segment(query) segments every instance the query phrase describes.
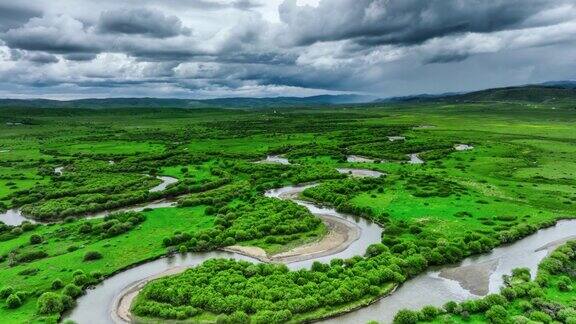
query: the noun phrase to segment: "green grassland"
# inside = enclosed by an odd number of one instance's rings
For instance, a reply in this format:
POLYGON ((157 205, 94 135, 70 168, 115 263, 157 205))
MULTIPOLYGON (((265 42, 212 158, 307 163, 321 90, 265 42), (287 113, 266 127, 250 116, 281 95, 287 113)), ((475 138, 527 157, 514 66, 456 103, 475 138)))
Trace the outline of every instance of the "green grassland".
MULTIPOLYGON (((35 218, 56 222, 29 229, 7 227, 0 230, 0 290, 4 285, 28 293, 20 307, 8 308, 4 299, 0 304, 0 321, 8 323, 55 320, 61 314, 38 315, 37 300, 59 277, 66 285, 76 279, 72 272, 81 268, 91 281, 101 280, 89 273, 99 271, 105 276, 133 264, 180 250, 206 251, 234 244, 259 246, 272 253, 321 238, 327 230, 307 212, 291 203, 272 201, 261 196, 265 190, 290 184, 320 181, 324 183, 304 193, 307 198, 336 206, 340 210, 378 221, 386 230, 381 244, 357 259, 318 267, 309 274, 319 286, 325 280, 326 290, 293 291, 307 302, 291 301, 289 315, 264 300, 245 310, 253 320, 269 315, 282 320, 296 322, 326 316, 375 300, 397 285, 432 265, 448 263, 517 239, 559 219, 576 217, 576 111, 569 104, 501 102, 479 103, 434 103, 332 108, 304 108, 233 110, 205 109, 0 109, 0 120, 23 120, 23 125, 0 125, 0 209, 18 207, 35 218), (79 232, 83 222, 98 224, 104 220, 80 220, 85 214, 159 200, 175 198, 182 207, 144 211, 145 220, 114 237, 79 232), (382 179, 348 179, 334 170, 338 167, 361 167, 387 173, 382 179), (363 279, 348 277, 349 271, 366 272, 366 268, 387 275, 365 287, 363 279), (175 176, 179 182, 156 194, 147 191, 160 182, 150 175, 175 176), (281 154, 291 160, 292 165, 254 164, 268 154, 281 154), (347 163, 346 156, 352 154, 377 159, 383 163, 347 163), (15 257, 43 251, 48 255, 20 263, 11 262, 15 257), (418 166, 405 163, 411 153, 417 153, 427 162, 418 166), (87 262, 82 259, 87 251, 101 252, 103 258, 87 262), (352 288, 350 293, 334 288, 339 285, 362 286, 362 295, 352 288), (454 151, 455 144, 471 144, 474 150, 454 151), (33 233, 43 237, 43 244, 29 244, 33 233), (406 141, 389 141, 387 136, 406 136, 406 141), (342 275, 341 282, 332 280, 334 272, 342 275), (53 173, 57 166, 64 167, 62 175, 53 173), (67 251, 72 244, 80 249, 67 251), (66 238, 59 233, 75 233, 66 238)), ((195 304, 194 318, 224 319, 238 309, 210 309, 195 304)), ((274 279, 262 272, 259 280, 299 282, 295 275, 276 268, 274 279)), ((159 320, 183 314, 167 311, 154 317, 159 320)), ((142 297, 139 305, 153 305, 159 301, 142 297)), ((231 269, 243 269, 250 265, 228 264, 231 269)), ((218 282, 214 281, 206 289, 217 291, 218 282)), ((222 282, 229 280, 224 273, 217 273, 222 282)), ((162 308, 177 307, 163 301, 162 308)), ((274 299, 273 287, 267 293, 274 299)))
MULTIPOLYGON (((40 226, 32 230, 27 231, 15 238, 2 242, 0 249, 1 255, 20 254, 40 250, 47 253, 47 257, 38 260, 11 265, 5 260, 0 266, 3 287, 11 286, 16 291, 26 291, 32 294, 24 302, 21 308, 16 309, 0 308, 0 315, 3 323, 20 323, 32 320, 43 320, 36 313, 36 301, 42 291, 61 291, 50 287, 55 278, 62 280, 65 285, 74 281, 73 271, 80 270, 87 274, 98 272, 105 277, 131 265, 161 256, 165 253, 165 248, 158 244, 158 237, 170 235, 176 231, 194 231, 213 227, 213 217, 204 215, 204 207, 191 207, 193 208, 159 209, 143 213, 146 220, 125 233, 112 237, 83 234, 78 231, 84 221, 61 225, 40 226), (86 251, 96 251, 102 253, 103 259, 88 262, 82 261, 86 251), (31 235, 40 235, 44 241, 38 245, 29 244, 31 235), (22 273, 30 268, 34 270, 28 275, 22 273)), ((85 221, 96 226, 104 220, 85 221)))

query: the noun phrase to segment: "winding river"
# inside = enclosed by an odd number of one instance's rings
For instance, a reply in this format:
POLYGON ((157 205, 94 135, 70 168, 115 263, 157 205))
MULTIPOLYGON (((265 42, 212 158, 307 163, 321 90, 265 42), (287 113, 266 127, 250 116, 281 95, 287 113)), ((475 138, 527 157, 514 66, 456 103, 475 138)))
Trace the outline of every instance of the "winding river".
MULTIPOLYGON (((519 267, 528 267, 534 275, 538 264, 553 248, 576 235, 576 220, 559 221, 555 226, 540 230, 536 233, 512 244, 499 247, 489 253, 467 258, 458 264, 436 268, 409 280, 398 288, 393 294, 367 307, 323 322, 330 323, 364 323, 371 320, 390 323, 398 310, 405 308, 418 309, 428 305, 440 306, 450 300, 461 300, 473 298, 497 291, 502 284, 502 275, 510 273, 512 269, 519 267)), ((260 262, 258 258, 252 257, 240 252, 215 251, 203 253, 191 253, 159 259, 139 265, 110 277, 78 299, 78 304, 67 317, 79 323, 125 323, 130 321, 129 311, 132 301, 136 297, 138 292, 148 281, 164 276, 178 273, 212 258, 229 258, 254 262, 260 262)), ((310 267, 314 261, 327 262, 334 258, 347 258, 357 255, 362 255, 370 244, 379 243, 383 230, 377 225, 363 218, 342 214, 331 208, 300 200, 299 196, 305 189, 317 184, 305 184, 266 191, 265 196, 281 199, 287 199, 307 208, 310 212, 324 220, 328 217, 332 217, 351 226, 352 232, 357 231, 358 235, 353 235, 336 248, 321 250, 284 261, 290 269, 295 270, 310 267)))

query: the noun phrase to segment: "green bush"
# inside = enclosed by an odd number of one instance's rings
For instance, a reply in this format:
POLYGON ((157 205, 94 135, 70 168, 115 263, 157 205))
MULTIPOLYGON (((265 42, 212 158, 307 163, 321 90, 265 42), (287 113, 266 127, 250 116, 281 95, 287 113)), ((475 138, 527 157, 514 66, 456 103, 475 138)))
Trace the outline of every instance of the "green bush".
POLYGON ((431 321, 438 316, 441 312, 441 310, 436 307, 429 305, 423 308, 420 312, 420 319, 426 321, 431 321))
POLYGON ((532 311, 530 314, 530 319, 532 319, 532 320, 544 323, 548 323, 552 321, 552 320, 551 316, 541 311, 532 311))
POLYGON ((486 318, 489 319, 491 323, 505 323, 507 319, 508 315, 507 311, 506 310, 503 306, 499 305, 493 305, 495 306, 491 306, 489 310, 485 313, 486 318))
POLYGON ((32 234, 34 235, 31 235, 29 240, 30 242, 30 244, 38 244, 42 243, 43 240, 41 236, 37 234, 32 234))
POLYGON ((567 276, 562 276, 559 278, 558 285, 557 283, 558 287, 559 290, 564 292, 571 291, 572 289, 571 283, 572 285, 571 279, 567 276))
POLYGON ((4 299, 6 298, 14 292, 14 288, 10 286, 6 286, 1 289, 0 290, 0 298, 4 299))
POLYGON ((74 284, 78 286, 82 287, 87 284, 88 284, 90 280, 89 279, 87 275, 83 274, 79 274, 79 275, 74 276, 73 281, 74 284))
POLYGON ((83 259, 85 261, 92 261, 102 259, 102 257, 103 257, 101 253, 97 251, 88 251, 90 252, 86 252, 83 259))
POLYGON ((51 292, 44 292, 39 298, 37 302, 37 310, 39 314, 45 314, 43 315, 52 314, 56 314, 61 313, 64 309, 64 305, 61 297, 59 294, 51 292))
POLYGON ((10 294, 6 300, 6 303, 7 307, 12 309, 20 307, 22 305, 22 301, 20 297, 16 294, 10 294))
POLYGON ((65 286, 62 292, 65 295, 75 298, 81 295, 83 292, 81 288, 74 284, 69 284, 65 286))
POLYGON ((61 279, 58 278, 53 281, 52 282, 51 287, 53 290, 57 290, 63 287, 63 283, 61 279))
POLYGON ((417 323, 419 319, 419 315, 418 312, 406 309, 403 309, 398 312, 395 316, 393 322, 395 324, 413 324, 417 323))

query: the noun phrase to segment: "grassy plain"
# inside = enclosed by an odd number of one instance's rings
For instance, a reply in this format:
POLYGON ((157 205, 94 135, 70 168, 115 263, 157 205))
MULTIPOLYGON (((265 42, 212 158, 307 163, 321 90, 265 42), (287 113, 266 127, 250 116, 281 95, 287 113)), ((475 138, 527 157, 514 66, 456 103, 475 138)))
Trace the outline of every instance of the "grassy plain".
MULTIPOLYGON (((521 226, 543 227, 558 219, 576 216, 576 110, 569 105, 533 104, 517 103, 481 103, 475 104, 408 104, 378 107, 308 108, 235 110, 121 109, 100 110, 74 109, 0 109, 0 209, 21 207, 39 216, 44 215, 60 223, 39 226, 20 235, 5 234, 0 242, 0 278, 3 285, 32 293, 19 308, 9 309, 1 301, 0 320, 9 324, 40 320, 35 304, 40 292, 49 291, 53 280, 59 278, 68 283, 73 280, 72 272, 80 268, 87 273, 97 270, 106 275, 146 259, 158 257, 183 245, 188 249, 212 249, 231 242, 256 245, 273 252, 321 237, 325 232, 324 227, 306 228, 294 225, 289 234, 272 232, 255 220, 258 214, 264 223, 271 214, 270 210, 250 210, 250 227, 244 223, 238 206, 255 204, 266 189, 292 183, 326 180, 313 198, 382 222, 387 229, 383 243, 391 258, 406 260, 416 255, 424 257, 428 265, 455 261, 439 258, 436 253, 447 255, 441 248, 455 246, 463 252, 454 259, 485 251, 526 234, 521 226), (55 233, 84 221, 61 223, 67 216, 79 216, 92 211, 175 197, 190 207, 161 209, 145 212, 146 220, 126 233, 110 238, 77 235, 60 239, 55 233), (362 167, 385 172, 388 176, 379 183, 347 182, 335 171, 335 167, 362 167), (49 256, 14 266, 9 263, 11 252, 44 250, 49 256), (164 192, 151 194, 147 191, 158 182, 144 174, 169 175, 181 180, 164 192), (253 164, 268 154, 284 154, 293 165, 253 164), (382 163, 346 163, 349 153, 386 161, 382 163), (82 255, 91 250, 102 252, 103 259, 84 263, 82 255), (408 164, 406 154, 418 153, 427 162, 419 166, 408 164), (39 245, 30 246, 31 234, 39 234, 46 240, 39 245), (454 151, 455 144, 469 144, 475 147, 468 151, 454 151), (405 135, 406 141, 390 142, 387 136, 405 135), (26 120, 22 126, 5 124, 13 120, 26 120), (32 275, 17 274, 31 268, 39 270, 32 275), (62 175, 54 174, 54 167, 65 167, 62 175), (80 249, 68 252, 68 245, 77 245, 80 249), (183 237, 178 231, 190 233, 191 238, 183 237), (251 227, 264 231, 259 233, 249 231, 251 227), (169 237, 170 246, 162 242, 169 237)), ((364 300, 353 300, 291 314, 294 321, 340 311, 364 300)), ((279 206, 274 217, 288 217, 279 206)), ((397 282, 389 281, 380 285, 381 291, 397 282)))

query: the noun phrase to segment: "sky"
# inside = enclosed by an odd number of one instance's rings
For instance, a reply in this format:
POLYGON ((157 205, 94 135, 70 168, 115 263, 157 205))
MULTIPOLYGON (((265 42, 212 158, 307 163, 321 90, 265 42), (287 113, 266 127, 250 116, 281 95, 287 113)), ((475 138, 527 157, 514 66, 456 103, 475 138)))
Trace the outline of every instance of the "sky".
POLYGON ((487 88, 576 78, 576 0, 146 0, 0 0, 0 97, 66 99, 116 97, 160 97, 183 98, 303 96, 323 94, 361 94, 384 97, 418 94, 468 91, 487 88))

